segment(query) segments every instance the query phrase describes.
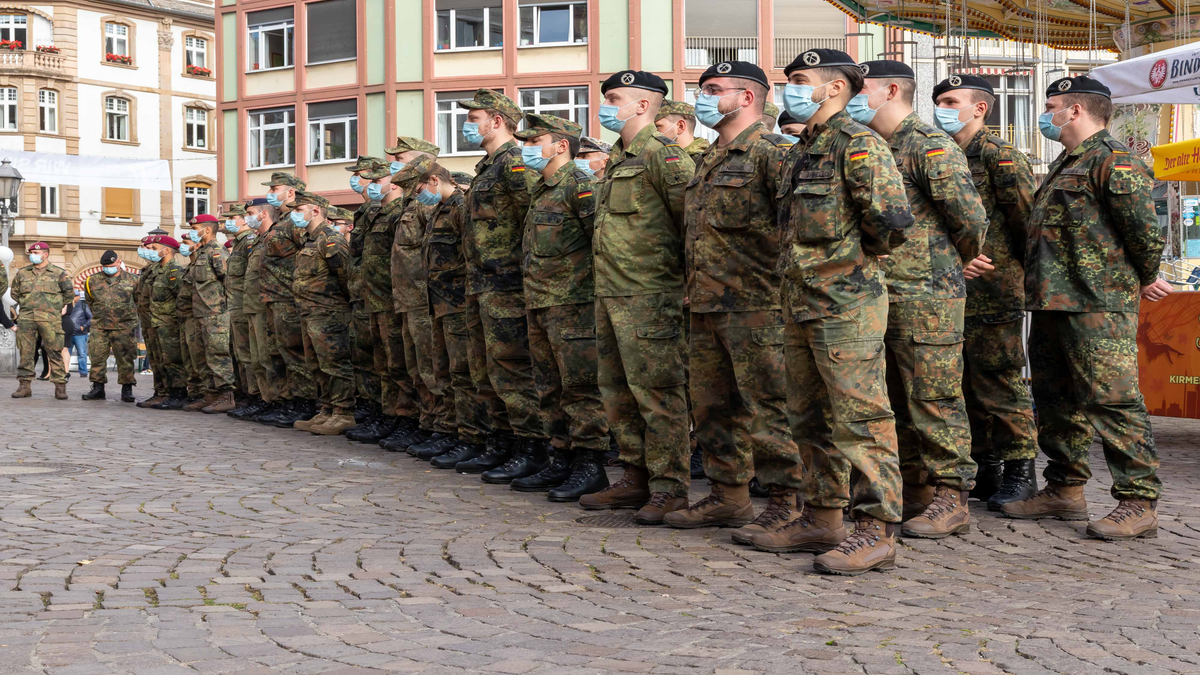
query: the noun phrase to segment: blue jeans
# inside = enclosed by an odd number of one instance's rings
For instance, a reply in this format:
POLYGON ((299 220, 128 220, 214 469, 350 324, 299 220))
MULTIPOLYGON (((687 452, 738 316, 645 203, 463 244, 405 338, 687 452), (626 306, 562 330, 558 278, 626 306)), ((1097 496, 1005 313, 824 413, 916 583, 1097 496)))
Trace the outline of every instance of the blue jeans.
POLYGON ((81 378, 86 378, 88 374, 88 334, 77 334, 72 336, 73 347, 77 358, 78 372, 81 378))

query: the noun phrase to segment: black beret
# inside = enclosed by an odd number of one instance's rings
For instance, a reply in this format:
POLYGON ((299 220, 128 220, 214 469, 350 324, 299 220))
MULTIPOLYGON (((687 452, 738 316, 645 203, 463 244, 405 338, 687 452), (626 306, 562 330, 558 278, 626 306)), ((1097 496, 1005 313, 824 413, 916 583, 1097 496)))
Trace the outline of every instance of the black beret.
POLYGON ((601 93, 605 93, 611 88, 627 87, 644 89, 658 92, 666 96, 668 93, 668 89, 663 79, 657 75, 642 71, 625 70, 614 73, 601 84, 601 93))
POLYGON ((935 103, 940 95, 949 91, 963 89, 969 89, 982 91, 994 96, 993 87, 983 78, 975 75, 963 74, 954 74, 936 85, 933 90, 932 98, 935 103))
POLYGON ((784 125, 793 124, 804 124, 796 119, 787 111, 783 110, 778 117, 777 122, 778 125, 781 129, 784 125))
POLYGON ((713 65, 706 69, 699 79, 699 84, 703 85, 706 80, 717 77, 727 77, 747 79, 757 82, 768 88, 771 86, 764 71, 755 64, 743 61, 726 61, 713 65))
POLYGON ((116 252, 112 250, 106 250, 102 255, 100 259, 101 265, 110 266, 118 260, 118 256, 116 252))
POLYGON ((1106 85, 1085 75, 1072 78, 1061 78, 1051 83, 1046 91, 1046 98, 1064 94, 1075 94, 1079 93, 1100 95, 1111 99, 1111 91, 1106 85))
POLYGON ((889 60, 875 60, 864 62, 859 66, 863 74, 864 78, 884 78, 889 79, 896 78, 915 79, 915 74, 911 67, 899 61, 889 60))
POLYGON ((796 57, 785 69, 785 75, 789 75, 794 71, 837 66, 857 66, 858 64, 846 53, 838 50, 819 48, 805 51, 796 57))
POLYGON ((255 198, 245 203, 246 208, 257 206, 261 206, 268 205, 269 201, 265 198, 255 198))

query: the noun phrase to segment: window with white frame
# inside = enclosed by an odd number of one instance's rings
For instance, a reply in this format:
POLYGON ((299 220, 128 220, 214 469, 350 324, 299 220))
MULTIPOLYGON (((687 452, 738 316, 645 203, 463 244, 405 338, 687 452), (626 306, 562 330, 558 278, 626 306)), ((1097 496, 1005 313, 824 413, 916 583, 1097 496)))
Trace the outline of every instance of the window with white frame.
POLYGON ((198 37, 188 36, 185 40, 185 66, 192 66, 200 68, 207 68, 207 40, 198 37))
POLYGON ((549 3, 544 0, 521 0, 519 10, 519 46, 528 46, 575 44, 585 44, 587 40, 587 2, 557 3, 549 3))
POLYGON ((462 129, 467 117, 468 110, 464 109, 457 105, 458 101, 472 98, 475 91, 458 91, 454 92, 437 92, 437 137, 441 155, 456 154, 481 154, 481 149, 479 145, 467 143, 462 136, 462 129))
POLYGON ((28 17, 24 14, 0 14, 0 40, 11 41, 15 40, 21 42, 23 47, 28 47, 27 32, 28 17))
POLYGON ((111 96, 105 98, 106 139, 112 141, 130 141, 129 130, 130 126, 129 101, 125 99, 111 96))
POLYGON ((293 165, 295 150, 295 124, 294 107, 283 108, 250 112, 249 129, 250 133, 249 154, 249 164, 251 168, 260 168, 293 165))
POLYGON ((208 111, 202 108, 188 107, 185 110, 185 140, 187 148, 198 149, 208 149, 208 111))
POLYGON ((53 90, 43 89, 39 91, 39 131, 46 133, 57 133, 58 129, 57 120, 58 111, 57 106, 58 93, 53 90))
MULTIPOLYGON (((695 126, 693 133, 694 137, 706 139, 711 142, 715 142, 719 136, 716 131, 704 125, 697 120, 695 126)), ((694 106, 696 101, 696 97, 698 92, 698 85, 694 83, 690 83, 686 85, 685 96, 685 102, 694 106)))
POLYGON ((59 216, 59 199, 57 186, 42 185, 39 190, 40 192, 40 214, 43 216, 59 216))
POLYGON ((0 130, 7 131, 16 131, 18 128, 18 95, 16 87, 4 87, 0 89, 0 130))
POLYGON ((293 41, 294 19, 292 6, 248 13, 247 20, 249 39, 248 58, 248 70, 253 71, 293 67, 293 41))
POLYGON ((112 54, 120 56, 130 56, 128 41, 128 26, 122 24, 112 23, 105 23, 105 50, 107 54, 112 54))
POLYGON ((1033 93, 1030 74, 1019 74, 989 75, 982 76, 993 88, 996 100, 992 110, 989 110, 986 123, 995 133, 1022 150, 1031 150, 1040 139, 1036 124, 1036 116, 1032 110, 1033 93))
POLYGON ((195 216, 209 213, 209 203, 210 189, 208 185, 200 183, 188 183, 185 187, 185 192, 184 196, 185 202, 185 221, 189 221, 195 216))
POLYGON ((524 89, 520 90, 520 105, 523 113, 550 114, 570 120, 582 126, 582 135, 588 135, 588 87, 563 87, 561 88, 524 89))
POLYGON ((356 157, 358 144, 357 129, 357 101, 353 99, 339 101, 333 101, 309 104, 308 108, 309 130, 309 161, 312 163, 349 161, 356 157))
POLYGON ((435 45, 436 51, 443 51, 498 48, 503 47, 503 14, 501 4, 498 0, 437 0, 435 45))

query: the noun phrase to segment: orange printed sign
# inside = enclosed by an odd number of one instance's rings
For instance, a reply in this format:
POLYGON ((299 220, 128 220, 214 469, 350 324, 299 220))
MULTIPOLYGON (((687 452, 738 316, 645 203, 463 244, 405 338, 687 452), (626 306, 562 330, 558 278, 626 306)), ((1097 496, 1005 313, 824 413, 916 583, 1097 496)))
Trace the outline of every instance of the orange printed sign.
POLYGON ((1175 292, 1159 302, 1141 302, 1137 337, 1139 376, 1139 385, 1149 411, 1153 415, 1200 419, 1200 292, 1175 292))
POLYGON ((1170 180, 1191 181, 1200 180, 1200 139, 1151 147, 1151 151, 1154 161, 1153 167, 1155 180, 1170 180))

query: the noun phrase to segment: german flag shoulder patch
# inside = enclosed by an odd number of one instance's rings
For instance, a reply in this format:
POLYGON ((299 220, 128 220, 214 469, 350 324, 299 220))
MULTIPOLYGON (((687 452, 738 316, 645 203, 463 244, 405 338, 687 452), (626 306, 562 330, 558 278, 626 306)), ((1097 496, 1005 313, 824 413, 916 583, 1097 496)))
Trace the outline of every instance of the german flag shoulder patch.
POLYGON ((676 162, 680 161, 681 157, 673 155, 671 156, 666 157, 664 161, 668 163, 676 162))
POLYGON ((869 136, 873 135, 871 131, 864 131, 851 134, 851 138, 856 138, 869 136))
POLYGON ((577 198, 585 198, 593 196, 593 190, 587 189, 577 194, 577 198))
POLYGON ((855 152, 849 155, 849 160, 854 161, 861 160, 866 158, 870 155, 869 151, 864 150, 855 152))
POLYGON ((516 173, 524 172, 527 168, 523 165, 519 165, 521 166, 514 166, 511 168, 511 172, 516 173))
POLYGON ((946 151, 942 148, 935 148, 925 152, 926 157, 934 157, 944 155, 946 151))

